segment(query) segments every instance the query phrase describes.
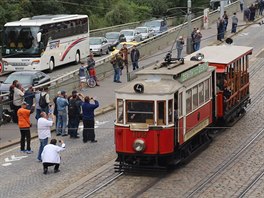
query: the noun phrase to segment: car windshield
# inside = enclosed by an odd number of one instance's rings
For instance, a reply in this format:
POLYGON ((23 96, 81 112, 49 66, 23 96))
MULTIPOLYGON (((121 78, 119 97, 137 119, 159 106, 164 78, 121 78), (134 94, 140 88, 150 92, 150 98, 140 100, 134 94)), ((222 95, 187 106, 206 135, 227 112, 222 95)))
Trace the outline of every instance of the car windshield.
POLYGON ((106 38, 109 39, 118 39, 119 37, 119 33, 106 33, 106 38))
POLYGON ((145 26, 150 27, 159 27, 160 25, 160 21, 148 21, 150 22, 146 22, 145 25, 145 26))
POLYGON ((121 31, 120 33, 125 35, 123 36, 133 36, 133 31, 121 31))
POLYGON ((92 45, 98 45, 102 44, 101 39, 99 38, 90 38, 89 44, 92 45))
POLYGON ((32 84, 32 75, 30 74, 25 75, 17 74, 13 74, 9 75, 7 79, 6 79, 4 83, 7 84, 13 84, 11 83, 15 80, 18 80, 20 84, 21 83, 23 85, 32 84))
POLYGON ((136 32, 137 31, 141 33, 147 33, 147 28, 136 28, 136 32))

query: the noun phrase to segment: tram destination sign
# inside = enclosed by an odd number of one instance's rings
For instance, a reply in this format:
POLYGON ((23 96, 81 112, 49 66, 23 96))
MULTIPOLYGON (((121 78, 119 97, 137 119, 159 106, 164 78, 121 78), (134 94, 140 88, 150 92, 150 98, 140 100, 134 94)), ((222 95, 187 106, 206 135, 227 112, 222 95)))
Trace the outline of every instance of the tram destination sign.
POLYGON ((182 82, 183 82, 192 78, 208 70, 208 62, 204 62, 206 63, 199 64, 195 67, 180 74, 180 76, 179 81, 182 82))

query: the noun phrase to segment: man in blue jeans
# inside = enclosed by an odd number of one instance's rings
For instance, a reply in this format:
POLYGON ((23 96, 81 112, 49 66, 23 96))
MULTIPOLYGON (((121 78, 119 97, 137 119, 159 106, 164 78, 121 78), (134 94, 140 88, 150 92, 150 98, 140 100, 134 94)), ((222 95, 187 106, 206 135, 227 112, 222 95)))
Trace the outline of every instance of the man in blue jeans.
POLYGON ((37 124, 38 136, 40 143, 39 150, 37 158, 40 162, 41 160, 41 154, 44 148, 48 143, 48 138, 52 137, 51 136, 51 131, 50 127, 54 124, 53 123, 51 116, 53 115, 48 115, 44 112, 41 112, 40 114, 40 118, 38 120, 37 124))
POLYGON ((67 99, 66 93, 65 91, 61 91, 61 95, 57 98, 56 102, 57 106, 58 116, 57 118, 58 120, 56 128, 56 132, 57 136, 61 135, 63 136, 67 136, 68 134, 66 132, 67 116, 67 112, 66 108, 69 104, 67 99))

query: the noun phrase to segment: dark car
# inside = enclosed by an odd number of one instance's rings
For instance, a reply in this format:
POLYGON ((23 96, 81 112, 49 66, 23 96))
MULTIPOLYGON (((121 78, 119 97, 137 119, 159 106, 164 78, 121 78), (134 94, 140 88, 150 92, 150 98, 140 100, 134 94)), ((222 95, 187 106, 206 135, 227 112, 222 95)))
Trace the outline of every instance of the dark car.
POLYGON ((16 72, 12 73, 8 76, 4 82, 1 82, 0 87, 0 93, 2 94, 7 93, 9 92, 9 88, 13 81, 16 80, 18 80, 20 84, 21 82, 22 87, 26 88, 30 86, 30 85, 34 86, 42 84, 50 81, 50 77, 46 74, 40 71, 23 71, 19 72, 16 72))
POLYGON ((119 37, 120 39, 120 33, 118 32, 107 32, 105 35, 105 36, 108 41, 110 45, 109 49, 112 51, 114 50, 114 46, 115 48, 120 42, 119 37))

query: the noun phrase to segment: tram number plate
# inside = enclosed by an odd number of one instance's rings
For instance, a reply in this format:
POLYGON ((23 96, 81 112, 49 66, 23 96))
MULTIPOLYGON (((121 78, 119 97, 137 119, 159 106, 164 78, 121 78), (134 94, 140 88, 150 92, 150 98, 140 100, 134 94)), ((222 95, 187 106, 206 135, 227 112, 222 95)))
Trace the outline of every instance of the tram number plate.
POLYGON ((147 136, 147 132, 133 132, 133 137, 136 138, 145 138, 147 136))

